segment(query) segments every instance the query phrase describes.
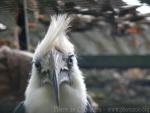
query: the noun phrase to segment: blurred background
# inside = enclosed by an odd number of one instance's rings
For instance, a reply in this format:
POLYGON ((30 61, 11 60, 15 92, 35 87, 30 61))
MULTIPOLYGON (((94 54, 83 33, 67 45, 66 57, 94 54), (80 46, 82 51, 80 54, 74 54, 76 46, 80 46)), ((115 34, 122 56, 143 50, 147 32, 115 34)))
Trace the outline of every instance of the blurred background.
POLYGON ((150 0, 0 0, 0 113, 11 113, 12 111, 20 101, 24 99, 24 93, 30 74, 32 54, 34 51, 36 46, 44 37, 50 22, 50 16, 56 14, 61 14, 66 13, 74 17, 72 24, 71 30, 68 34, 72 43, 75 45, 78 56, 79 65, 83 72, 87 86, 91 102, 94 107, 97 111, 97 113, 146 113, 150 113, 150 5, 150 0))

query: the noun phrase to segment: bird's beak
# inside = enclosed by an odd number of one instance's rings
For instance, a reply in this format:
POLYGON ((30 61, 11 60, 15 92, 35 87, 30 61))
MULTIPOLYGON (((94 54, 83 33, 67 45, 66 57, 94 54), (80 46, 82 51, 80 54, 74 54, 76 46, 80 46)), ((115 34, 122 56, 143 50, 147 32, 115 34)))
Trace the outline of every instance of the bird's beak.
POLYGON ((60 82, 58 78, 58 74, 55 69, 53 73, 53 78, 52 79, 54 91, 55 95, 56 101, 57 106, 59 106, 60 100, 60 90, 59 85, 60 87, 60 82))
POLYGON ((52 77, 53 75, 52 80, 53 86, 55 94, 56 102, 57 106, 59 106, 60 102, 60 85, 64 82, 70 82, 69 73, 67 69, 64 69, 64 65, 65 61, 64 63, 62 56, 63 58, 63 54, 60 52, 54 49, 53 49, 51 53, 53 68, 52 77))

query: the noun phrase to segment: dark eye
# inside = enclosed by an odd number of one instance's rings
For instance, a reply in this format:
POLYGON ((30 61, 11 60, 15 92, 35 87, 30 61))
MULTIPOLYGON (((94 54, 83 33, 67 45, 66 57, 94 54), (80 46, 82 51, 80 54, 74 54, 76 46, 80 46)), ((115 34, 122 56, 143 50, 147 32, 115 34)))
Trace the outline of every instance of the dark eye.
POLYGON ((73 64, 73 56, 75 55, 70 55, 68 58, 68 67, 71 68, 73 64))
POLYGON ((41 69, 41 65, 40 61, 36 61, 35 63, 35 67, 38 68, 36 69, 40 71, 41 69))
POLYGON ((71 64, 73 63, 73 61, 72 57, 68 59, 68 63, 71 64))

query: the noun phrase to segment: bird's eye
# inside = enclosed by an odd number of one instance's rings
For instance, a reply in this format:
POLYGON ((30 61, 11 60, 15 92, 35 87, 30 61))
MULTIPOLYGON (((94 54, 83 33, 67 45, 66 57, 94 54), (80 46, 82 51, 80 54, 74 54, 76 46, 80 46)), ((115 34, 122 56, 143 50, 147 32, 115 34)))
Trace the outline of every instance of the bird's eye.
POLYGON ((71 68, 73 64, 73 56, 75 55, 70 55, 68 58, 68 62, 67 63, 69 68, 71 68))
POLYGON ((35 63, 35 67, 38 68, 36 69, 40 71, 41 69, 41 65, 40 61, 36 61, 35 63))

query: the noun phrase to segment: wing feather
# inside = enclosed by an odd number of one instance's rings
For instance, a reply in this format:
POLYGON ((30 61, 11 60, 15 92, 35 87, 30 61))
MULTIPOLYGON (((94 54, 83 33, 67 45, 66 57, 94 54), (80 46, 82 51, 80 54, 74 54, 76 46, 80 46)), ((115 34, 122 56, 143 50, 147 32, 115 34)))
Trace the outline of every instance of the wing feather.
POLYGON ((26 113, 25 110, 24 102, 23 101, 19 103, 15 109, 13 113, 26 113))
POLYGON ((86 109, 86 112, 84 113, 95 113, 94 109, 93 108, 89 102, 90 101, 88 101, 86 109))

